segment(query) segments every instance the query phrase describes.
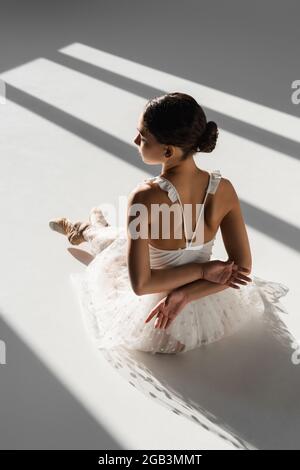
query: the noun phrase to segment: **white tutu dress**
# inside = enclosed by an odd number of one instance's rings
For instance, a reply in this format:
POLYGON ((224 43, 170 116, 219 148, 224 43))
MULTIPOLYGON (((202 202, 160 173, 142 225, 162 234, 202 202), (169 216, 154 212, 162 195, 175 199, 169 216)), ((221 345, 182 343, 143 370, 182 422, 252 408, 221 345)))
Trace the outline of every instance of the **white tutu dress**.
MULTIPOLYGON (((166 296, 165 292, 139 296, 134 293, 130 283, 127 262, 127 231, 125 227, 95 223, 85 230, 85 237, 95 259, 80 273, 72 273, 70 278, 78 299, 84 323, 98 349, 109 349, 121 346, 131 349, 154 353, 177 353, 178 342, 185 345, 181 353, 218 340, 235 332, 250 319, 261 316, 265 311, 266 305, 274 311, 285 311, 279 301, 290 289, 283 284, 262 279, 251 273, 252 282, 235 289, 231 287, 193 301, 186 305, 166 329, 154 328, 155 316, 146 324, 145 320, 153 307, 166 296)), ((186 247, 176 250, 161 250, 149 244, 150 264, 152 268, 161 269, 180 265, 191 262, 205 262, 211 259, 215 238, 201 245, 193 245, 187 242, 186 247)), ((160 175, 146 180, 158 183, 161 189, 167 191, 171 202, 181 201, 175 186, 168 180, 160 175)), ((208 194, 214 194, 222 177, 218 169, 210 172, 210 180, 200 213, 199 220, 208 194)))

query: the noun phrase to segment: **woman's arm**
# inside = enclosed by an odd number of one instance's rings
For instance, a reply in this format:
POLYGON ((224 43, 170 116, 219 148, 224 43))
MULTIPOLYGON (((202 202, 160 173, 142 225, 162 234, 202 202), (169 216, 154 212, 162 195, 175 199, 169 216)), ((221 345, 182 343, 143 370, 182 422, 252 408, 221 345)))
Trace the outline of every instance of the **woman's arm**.
POLYGON ((210 295, 228 288, 231 286, 218 284, 202 279, 197 281, 190 283, 177 289, 179 291, 183 294, 183 298, 185 299, 185 304, 189 303, 200 298, 210 295))
POLYGON ((143 295, 152 293, 167 292, 178 287, 202 278, 203 274, 203 270, 200 263, 189 263, 179 266, 163 269, 151 269, 150 265, 148 240, 150 229, 150 208, 151 193, 152 189, 145 185, 132 192, 129 196, 128 201, 127 224, 128 247, 127 252, 127 261, 131 285, 134 291, 138 295, 143 295), (140 235, 135 239, 135 233, 140 235))
POLYGON ((221 221, 220 226, 223 242, 227 253, 230 258, 234 260, 235 264, 246 267, 250 274, 252 267, 252 256, 247 231, 242 212, 238 196, 231 182, 227 179, 225 179, 227 186, 227 193, 229 193, 229 198, 230 202, 228 211, 221 221))

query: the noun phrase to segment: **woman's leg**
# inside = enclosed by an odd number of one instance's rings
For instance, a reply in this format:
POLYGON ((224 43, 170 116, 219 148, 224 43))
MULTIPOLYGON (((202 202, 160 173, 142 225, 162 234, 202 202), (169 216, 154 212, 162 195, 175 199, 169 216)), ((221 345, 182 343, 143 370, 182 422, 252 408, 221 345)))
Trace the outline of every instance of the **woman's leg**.
POLYGON ((99 207, 95 207, 91 209, 89 216, 90 225, 85 228, 82 233, 84 238, 89 244, 90 252, 95 256, 102 251, 107 247, 118 237, 119 233, 118 227, 112 226, 106 220, 102 211, 99 207))
POLYGON ((102 211, 99 207, 93 207, 90 212, 89 217, 90 222, 92 225, 109 226, 109 224, 104 216, 103 212, 102 211))
POLYGON ((164 333, 163 338, 159 345, 159 350, 155 353, 160 354, 175 354, 181 352, 185 349, 185 344, 182 343, 178 340, 174 338, 168 333, 165 330, 164 333))
POLYGON ((49 225, 51 229, 66 236, 71 244, 77 245, 85 241, 84 236, 83 238, 83 233, 86 228, 90 226, 90 222, 87 221, 83 222, 79 221, 73 224, 68 218, 62 217, 64 218, 53 219, 49 221, 49 225))
POLYGON ((100 208, 94 207, 90 212, 89 221, 79 221, 72 223, 69 219, 65 217, 57 219, 53 219, 49 221, 49 225, 51 229, 59 233, 66 235, 70 243, 74 245, 78 245, 86 241, 88 242, 92 240, 97 233, 97 227, 99 228, 108 227, 109 225, 104 216, 100 208), (90 230, 92 226, 95 230, 90 230))

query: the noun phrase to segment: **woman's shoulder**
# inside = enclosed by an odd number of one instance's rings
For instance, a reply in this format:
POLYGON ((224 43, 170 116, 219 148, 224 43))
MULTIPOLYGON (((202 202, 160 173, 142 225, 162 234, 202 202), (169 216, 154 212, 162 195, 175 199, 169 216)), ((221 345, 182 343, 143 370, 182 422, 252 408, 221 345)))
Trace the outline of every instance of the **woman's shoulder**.
MULTIPOLYGON (((134 202, 139 202, 147 204, 160 199, 161 195, 160 186, 157 181, 157 177, 153 177, 151 178, 145 179, 137 184, 135 188, 130 192, 129 198, 134 202)), ((234 184, 229 178, 218 172, 217 175, 219 179, 218 188, 215 195, 219 200, 219 198, 224 202, 231 202, 238 199, 234 184)))
POLYGON ((227 177, 222 175, 218 187, 218 191, 216 192, 216 196, 220 198, 225 204, 236 202, 238 201, 238 196, 236 191, 235 186, 231 179, 227 177))
POLYGON ((130 201, 134 203, 142 203, 146 204, 151 202, 159 192, 158 187, 154 182, 154 178, 149 178, 138 183, 134 189, 130 192, 129 197, 130 201))

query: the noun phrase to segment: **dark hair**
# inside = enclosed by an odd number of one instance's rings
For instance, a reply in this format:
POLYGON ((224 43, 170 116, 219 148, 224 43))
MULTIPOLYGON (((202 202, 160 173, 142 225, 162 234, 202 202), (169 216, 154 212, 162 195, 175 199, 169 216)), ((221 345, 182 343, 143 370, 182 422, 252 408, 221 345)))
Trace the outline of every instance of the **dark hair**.
POLYGON ((193 97, 187 94, 178 92, 174 92, 150 99, 146 104, 143 115, 143 120, 145 128, 153 135, 159 143, 173 145, 182 148, 183 152, 183 160, 189 155, 198 152, 211 152, 215 148, 218 135, 218 129, 217 124, 213 121, 207 122, 205 114, 202 108, 193 97))

